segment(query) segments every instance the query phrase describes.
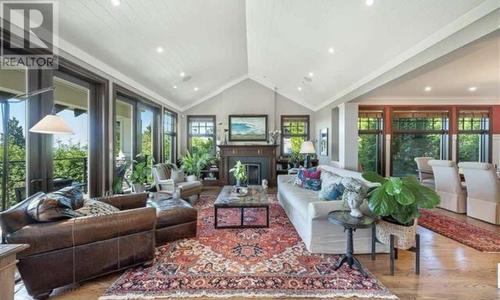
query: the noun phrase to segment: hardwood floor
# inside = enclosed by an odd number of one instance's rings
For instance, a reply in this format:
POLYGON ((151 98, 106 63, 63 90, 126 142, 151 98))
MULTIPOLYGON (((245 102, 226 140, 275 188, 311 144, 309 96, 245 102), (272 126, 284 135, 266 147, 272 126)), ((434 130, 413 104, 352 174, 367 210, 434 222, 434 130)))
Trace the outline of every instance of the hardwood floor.
MULTIPOLYGON (((371 261, 369 255, 361 255, 357 256, 364 266, 371 272, 386 286, 401 299, 439 299, 470 300, 487 300, 500 299, 500 289, 497 289, 497 265, 500 261, 500 253, 483 253, 421 227, 417 228, 421 236, 421 272, 419 276, 414 274, 414 254, 406 251, 399 251, 399 258, 396 262, 396 271, 395 276, 389 275, 389 257, 386 253, 377 255, 376 261, 371 261)), ((55 291, 51 299, 61 299, 82 300, 97 299, 120 274, 114 274, 85 283, 78 287, 67 287, 55 291)), ((465 221, 500 233, 500 226, 492 225, 460 215, 449 212, 444 212, 465 221)), ((16 299, 31 299, 21 286, 16 295, 16 299)))

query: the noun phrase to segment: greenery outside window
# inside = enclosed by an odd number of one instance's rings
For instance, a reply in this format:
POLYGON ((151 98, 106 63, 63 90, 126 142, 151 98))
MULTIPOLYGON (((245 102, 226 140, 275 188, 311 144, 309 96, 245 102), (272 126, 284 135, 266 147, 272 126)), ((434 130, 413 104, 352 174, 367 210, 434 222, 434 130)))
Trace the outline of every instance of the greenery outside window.
POLYGON ((399 176, 416 175, 417 166, 413 158, 425 156, 432 157, 436 159, 448 159, 449 155, 449 111, 423 111, 394 111, 392 115, 392 120, 393 134, 391 144, 392 176, 399 176))
POLYGON ((164 113, 164 135, 163 144, 164 162, 175 163, 176 159, 176 148, 177 132, 177 115, 171 111, 165 110, 164 113))
POLYGON ((372 111, 364 110, 366 111, 360 110, 358 116, 358 161, 360 166, 363 171, 374 171, 383 176, 383 111, 372 110, 372 111))
POLYGON ((308 115, 294 116, 290 116, 283 115, 281 118, 281 153, 285 156, 289 156, 293 152, 299 152, 302 144, 304 141, 308 141, 310 139, 309 134, 309 122, 310 120, 308 115))
POLYGON ((467 161, 478 162, 489 162, 490 158, 490 127, 489 110, 460 110, 458 116, 458 120, 457 157, 458 161, 467 162, 467 161))
POLYGON ((215 154, 216 150, 216 144, 215 146, 216 136, 216 116, 188 116, 187 118, 188 126, 187 139, 187 144, 188 150, 191 154, 198 153, 210 153, 215 154))

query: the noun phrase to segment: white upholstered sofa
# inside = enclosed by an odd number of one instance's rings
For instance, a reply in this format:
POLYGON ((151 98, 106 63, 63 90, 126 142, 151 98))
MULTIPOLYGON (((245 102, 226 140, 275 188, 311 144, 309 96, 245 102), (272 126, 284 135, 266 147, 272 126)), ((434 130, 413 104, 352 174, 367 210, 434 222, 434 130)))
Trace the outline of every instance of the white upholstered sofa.
MULTIPOLYGON (((342 200, 332 201, 328 201, 319 199, 318 192, 305 189, 293 184, 295 175, 280 175, 278 178, 278 199, 301 238, 310 252, 315 253, 321 253, 338 254, 345 253, 346 245, 346 234, 343 227, 329 222, 327 218, 328 213, 334 210, 346 209, 342 200)), ((354 252, 360 254, 371 253, 371 229, 358 229, 354 234, 354 252)), ((320 165, 320 169, 329 171, 344 177, 350 177, 362 179, 361 174, 357 172, 324 165, 320 165)), ((377 252, 388 252, 388 248, 384 245, 377 245, 377 252)), ((368 212, 368 208, 366 202, 362 207, 363 211, 368 212)), ((374 185, 365 181, 368 186, 374 185)))

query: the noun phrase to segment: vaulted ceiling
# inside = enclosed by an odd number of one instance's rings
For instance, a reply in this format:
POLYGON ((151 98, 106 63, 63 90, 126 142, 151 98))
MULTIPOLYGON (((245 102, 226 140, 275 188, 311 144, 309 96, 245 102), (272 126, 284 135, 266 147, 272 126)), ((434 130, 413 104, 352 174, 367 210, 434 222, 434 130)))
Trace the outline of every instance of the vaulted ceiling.
POLYGON ((162 96, 162 100, 180 109, 189 107, 246 78, 251 78, 310 108, 317 108, 344 95, 399 61, 403 61, 411 51, 426 49, 422 45, 444 30, 453 31, 472 18, 495 8, 492 0, 374 0, 370 7, 365 0, 118 0, 60 0, 60 36, 64 41, 62 49, 77 56, 85 53, 156 94, 162 96))

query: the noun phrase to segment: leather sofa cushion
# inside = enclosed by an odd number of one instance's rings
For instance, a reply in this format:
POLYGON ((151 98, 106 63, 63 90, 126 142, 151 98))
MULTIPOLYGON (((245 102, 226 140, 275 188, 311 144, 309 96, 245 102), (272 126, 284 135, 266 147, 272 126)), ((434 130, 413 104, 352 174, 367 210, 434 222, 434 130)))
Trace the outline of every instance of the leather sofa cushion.
POLYGON ((181 199, 173 199, 163 199, 154 203, 157 210, 157 223, 156 227, 159 228, 165 227, 193 221, 197 220, 197 210, 194 208, 187 202, 181 199))

